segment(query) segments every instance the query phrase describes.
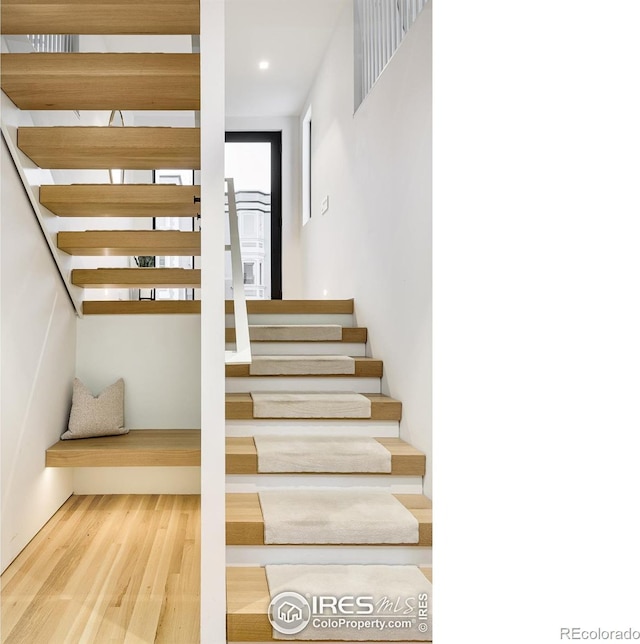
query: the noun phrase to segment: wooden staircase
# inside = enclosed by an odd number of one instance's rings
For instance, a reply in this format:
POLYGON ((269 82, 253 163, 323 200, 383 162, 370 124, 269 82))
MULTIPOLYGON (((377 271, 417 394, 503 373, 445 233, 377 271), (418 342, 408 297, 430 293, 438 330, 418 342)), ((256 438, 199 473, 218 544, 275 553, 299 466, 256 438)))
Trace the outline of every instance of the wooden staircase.
MULTIPOLYGON (((103 258, 98 268, 74 267, 69 276, 70 284, 86 289, 83 306, 90 313, 199 313, 199 303, 183 301, 171 303, 127 301, 130 306, 94 304, 95 289, 200 288, 200 271, 169 268, 133 268, 134 256, 200 256, 200 233, 171 230, 151 230, 150 217, 199 218, 200 186, 137 184, 42 185, 39 191, 40 204, 59 218, 132 217, 138 230, 59 230, 56 248, 66 255, 103 258), (107 258, 129 257, 128 267, 107 258)), ((200 110, 200 56, 188 53, 8 53, 1 56, 2 89, 18 108, 25 110, 200 110)), ((108 127, 106 123, 98 127, 18 127, 17 146, 37 167, 48 170, 153 170, 167 168, 194 170, 200 169, 200 132, 198 127, 108 127)), ((198 34, 199 2, 187 1, 131 4, 118 0, 83 2, 51 0, 2 3, 2 33, 104 33, 198 34)), ((63 229, 73 228, 73 224, 65 223, 63 229)))
MULTIPOLYGON (((251 376, 249 365, 227 365, 226 424, 226 461, 227 483, 226 515, 227 557, 227 637, 230 642, 262 642, 275 641, 273 628, 267 615, 271 596, 264 567, 271 564, 415 564, 430 579, 430 549, 432 542, 432 502, 422 494, 422 483, 426 468, 425 455, 398 437, 402 403, 381 393, 382 361, 365 356, 356 346, 366 342, 366 330, 353 325, 353 301, 338 301, 333 304, 320 301, 249 302, 251 327, 262 334, 263 325, 277 325, 279 340, 252 341, 253 352, 284 356, 341 355, 355 354, 356 373, 352 375, 300 373, 294 376, 251 376), (342 492, 353 489, 386 490, 416 518, 420 529, 417 543, 344 543, 331 545, 320 540, 302 545, 271 545, 266 539, 265 517, 260 495, 263 491, 331 489, 338 500, 342 492), (288 436, 304 443, 307 436, 371 436, 391 453, 391 471, 383 474, 298 472, 264 473, 259 468, 258 437, 288 436), (251 393, 257 391, 289 391, 320 392, 359 391, 371 402, 371 414, 369 419, 334 418, 329 410, 313 418, 256 418, 251 393), (283 340, 281 328, 289 326, 298 334, 305 324, 340 324, 340 333, 332 333, 333 340, 305 341, 283 340)), ((233 329, 227 329, 227 342, 234 339, 233 329)), ((318 529, 322 528, 324 516, 317 516, 318 529)), ((227 303, 227 315, 233 307, 227 303)))

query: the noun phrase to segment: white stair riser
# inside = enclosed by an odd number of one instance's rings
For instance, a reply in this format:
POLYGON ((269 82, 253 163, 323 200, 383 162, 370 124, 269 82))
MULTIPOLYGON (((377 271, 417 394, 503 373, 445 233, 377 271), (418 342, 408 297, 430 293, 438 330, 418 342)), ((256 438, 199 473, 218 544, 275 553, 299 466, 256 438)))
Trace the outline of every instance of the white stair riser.
MULTIPOLYGON (((342 355, 356 357, 365 357, 365 343, 315 342, 252 342, 251 347, 252 355, 342 355)), ((235 343, 227 343, 225 346, 226 350, 235 350, 235 343)))
POLYGON ((341 475, 319 474, 264 474, 260 475, 226 475, 226 491, 236 493, 253 493, 266 490, 280 490, 297 488, 316 489, 335 488, 338 495, 342 489, 374 490, 388 492, 394 494, 423 494, 423 479, 418 476, 406 476, 355 474, 341 475))
POLYGON ((373 420, 270 420, 251 419, 247 420, 225 420, 226 435, 230 437, 244 437, 264 435, 349 436, 361 436, 399 438, 399 421, 373 420))
POLYGON ((226 562, 228 566, 261 566, 273 564, 321 564, 325 565, 338 564, 385 564, 431 566, 432 562, 432 549, 428 547, 382 546, 309 546, 298 545, 294 546, 226 546, 226 562))
POLYGON ((345 376, 341 377, 319 376, 292 377, 288 376, 255 376, 251 377, 226 377, 226 393, 271 392, 281 391, 292 392, 323 392, 346 391, 361 393, 381 393, 381 378, 366 378, 345 376))
MULTIPOLYGON (((353 314, 248 314, 249 325, 303 325, 326 324, 334 324, 346 327, 354 327, 353 314)), ((227 314, 225 317, 225 325, 230 328, 235 326, 234 315, 227 314)))

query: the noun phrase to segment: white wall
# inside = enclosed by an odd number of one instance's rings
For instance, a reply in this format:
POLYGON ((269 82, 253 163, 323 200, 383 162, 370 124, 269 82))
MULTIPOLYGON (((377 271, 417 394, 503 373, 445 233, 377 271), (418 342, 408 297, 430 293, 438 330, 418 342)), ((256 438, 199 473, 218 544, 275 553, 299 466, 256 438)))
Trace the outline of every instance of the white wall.
POLYGON ((7 149, 3 141, 1 155, 1 283, 0 385, 1 407, 0 420, 2 520, 1 537, 1 566, 3 570, 27 544, 72 492, 71 471, 53 468, 45 469, 45 450, 59 439, 67 424, 75 362, 76 317, 75 313, 7 149))
POLYGON ((125 424, 128 429, 185 429, 200 428, 200 315, 89 315, 77 321, 77 342, 76 375, 96 394, 122 376, 125 382, 125 424))
MULTIPOLYGON (((426 452, 430 464, 431 458, 431 7, 429 3, 358 112, 353 116, 353 17, 350 8, 344 12, 308 100, 313 110, 312 155, 312 218, 302 229, 301 248, 305 297, 332 298, 355 297, 357 323, 370 329, 370 353, 384 360, 383 391, 403 401, 402 437, 426 452), (329 195, 329 211, 320 215, 320 202, 329 195)), ((425 483, 426 493, 431 491, 430 474, 425 483)))
POLYGON ((228 115, 226 119, 226 131, 282 131, 282 291, 283 299, 296 299, 302 297, 302 284, 300 266, 300 246, 299 242, 301 225, 300 218, 300 156, 299 119, 295 117, 234 117, 228 115))

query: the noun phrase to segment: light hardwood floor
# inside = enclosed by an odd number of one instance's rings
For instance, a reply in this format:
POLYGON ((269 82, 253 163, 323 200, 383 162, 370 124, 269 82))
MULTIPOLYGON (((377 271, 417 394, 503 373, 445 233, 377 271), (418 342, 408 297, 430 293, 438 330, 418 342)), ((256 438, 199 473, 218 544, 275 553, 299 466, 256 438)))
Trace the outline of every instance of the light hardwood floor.
POLYGON ((108 495, 102 496, 72 496, 52 518, 2 575, 2 607, 1 624, 2 642, 8 644, 132 643, 198 644, 199 640, 200 616, 200 497, 196 495, 108 495))

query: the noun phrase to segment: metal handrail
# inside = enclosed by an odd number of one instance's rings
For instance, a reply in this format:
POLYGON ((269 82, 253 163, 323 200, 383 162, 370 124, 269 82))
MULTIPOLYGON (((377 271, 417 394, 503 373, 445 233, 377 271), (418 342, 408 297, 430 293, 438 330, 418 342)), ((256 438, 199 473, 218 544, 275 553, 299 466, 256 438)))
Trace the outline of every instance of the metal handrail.
POLYGON ((236 198, 233 178, 226 178, 228 199, 228 204, 230 235, 230 245, 224 248, 231 252, 231 261, 233 288, 234 314, 236 337, 236 351, 225 351, 225 364, 250 364, 252 359, 249 333, 249 329, 240 246, 240 240, 236 198))

